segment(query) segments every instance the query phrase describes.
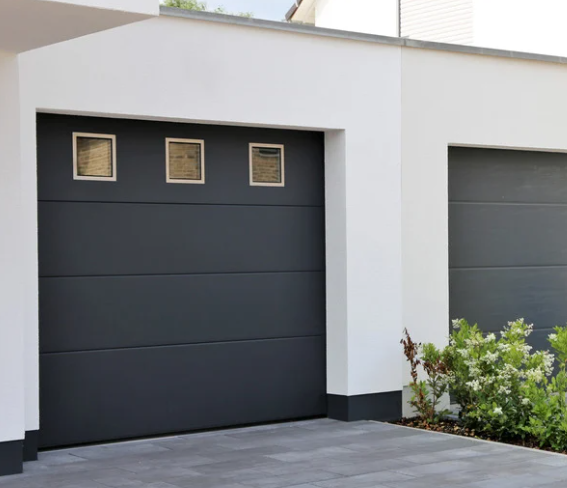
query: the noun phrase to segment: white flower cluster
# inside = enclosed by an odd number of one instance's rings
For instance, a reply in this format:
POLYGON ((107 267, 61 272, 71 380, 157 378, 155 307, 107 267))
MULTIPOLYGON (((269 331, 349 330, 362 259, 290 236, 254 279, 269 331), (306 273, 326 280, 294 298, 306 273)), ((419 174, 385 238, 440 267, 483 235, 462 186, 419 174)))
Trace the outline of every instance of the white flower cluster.
POLYGON ((488 343, 497 341, 496 340, 496 335, 493 333, 489 333, 485 338, 485 342, 488 343))
POLYGON ((542 368, 538 367, 537 368, 533 368, 526 371, 525 375, 528 380, 534 381, 539 383, 539 382, 543 381, 544 377, 545 377, 545 373, 542 368))
POLYGON ((452 325, 454 329, 460 329, 462 324, 464 320, 465 319, 456 319, 452 320, 452 325))
POLYGON ((465 383, 469 387, 474 391, 477 392, 481 390, 481 385, 479 380, 477 379, 465 383))
POLYGON ((542 351, 541 353, 543 360, 543 366, 546 376, 550 376, 553 372, 554 368, 555 356, 547 351, 542 351))
POLYGON ((494 363, 498 360, 499 356, 498 352, 490 353, 492 352, 486 352, 484 356, 481 359, 481 361, 488 363, 494 363))
POLYGON ((521 318, 516 321, 512 322, 508 322, 507 327, 506 325, 501 333, 502 338, 510 338, 520 333, 525 337, 528 337, 533 331, 533 324, 525 324, 525 319, 521 318))

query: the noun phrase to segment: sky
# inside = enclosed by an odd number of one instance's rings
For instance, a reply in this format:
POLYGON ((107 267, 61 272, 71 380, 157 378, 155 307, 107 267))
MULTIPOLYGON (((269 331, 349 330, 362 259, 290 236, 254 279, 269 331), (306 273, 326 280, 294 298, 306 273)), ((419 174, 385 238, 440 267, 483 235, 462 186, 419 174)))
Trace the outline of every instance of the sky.
POLYGON ((252 12, 255 18, 280 21, 284 19, 287 12, 293 4, 295 0, 207 0, 207 4, 210 9, 220 6, 224 6, 228 11, 236 13, 241 12, 252 12))

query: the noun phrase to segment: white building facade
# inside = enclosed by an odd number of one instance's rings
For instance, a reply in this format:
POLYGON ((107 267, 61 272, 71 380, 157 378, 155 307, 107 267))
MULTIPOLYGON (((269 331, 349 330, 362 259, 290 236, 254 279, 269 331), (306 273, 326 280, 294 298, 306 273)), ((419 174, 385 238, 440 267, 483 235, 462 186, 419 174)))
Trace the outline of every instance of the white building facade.
MULTIPOLYGON (((477 306, 462 299, 484 289, 468 273, 471 268, 505 270, 490 282, 504 280, 511 265, 501 262, 502 248, 491 240, 500 225, 481 216, 474 235, 485 236, 487 263, 474 263, 464 218, 449 211, 473 199, 492 204, 460 179, 461 159, 472 158, 476 169, 507 156, 513 163, 504 166, 522 183, 523 153, 562 176, 562 153, 567 152, 565 87, 567 68, 560 58, 514 55, 457 47, 451 49, 394 38, 345 34, 318 28, 167 9, 148 4, 147 12, 79 8, 89 29, 31 47, 26 39, 9 41, 24 48, 3 54, 0 70, 1 205, 0 282, 0 470, 4 475, 21 471, 23 460, 33 460, 38 449, 235 425, 326 415, 340 420, 391 419, 402 416, 404 387, 408 382, 399 340, 405 326, 419 340, 445 344, 452 315, 477 306), (95 34, 88 20, 93 12, 104 20, 95 34), (102 150, 103 165, 90 161, 93 146, 102 150), (455 188, 473 195, 459 202, 450 192, 455 188)), ((523 258, 539 271, 541 256, 562 255, 562 235, 523 258)), ((532 313, 550 294, 533 292, 532 309, 516 305, 485 313, 532 313)), ((565 311, 557 301, 554 317, 541 316, 542 332, 565 311)), ((563 213, 538 220, 559 229, 563 213)), ((564 198, 545 181, 538 191, 564 198)), ((516 226, 507 233, 523 228, 525 214, 514 214, 516 226)), ((561 275, 553 279, 555 294, 565 291, 561 275)), ((507 294, 503 283, 495 292, 507 294)))
POLYGON ((388 36, 398 35, 405 38, 444 43, 478 46, 479 47, 563 56, 567 55, 567 35, 562 27, 562 21, 567 13, 567 5, 560 0, 335 0, 298 0, 289 12, 288 17, 291 21, 313 24, 322 27, 388 36))

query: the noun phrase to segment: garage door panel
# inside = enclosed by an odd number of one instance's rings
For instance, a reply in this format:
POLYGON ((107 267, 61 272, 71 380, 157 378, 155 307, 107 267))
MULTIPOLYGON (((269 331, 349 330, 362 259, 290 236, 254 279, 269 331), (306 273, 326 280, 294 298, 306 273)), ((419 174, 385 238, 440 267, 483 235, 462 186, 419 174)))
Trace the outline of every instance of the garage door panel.
POLYGON ((450 203, 449 208, 450 232, 450 267, 496 267, 519 266, 544 266, 567 265, 567 205, 503 205, 450 203))
POLYGON ((126 438, 248 423, 322 415, 326 412, 324 357, 324 338, 301 338, 237 343, 149 348, 81 353, 45 354, 41 356, 41 420, 42 424, 41 439, 42 446, 71 445, 89 439, 93 441, 126 438))
POLYGON ((39 201, 71 201, 216 204, 253 205, 291 205, 324 206, 323 171, 323 133, 243 127, 234 127, 179 123, 83 117, 72 117, 54 114, 38 114, 38 145, 41 149, 38 155, 39 201), (72 132, 111 134, 116 136, 117 166, 117 181, 110 183, 73 180, 72 132), (205 185, 167 184, 165 171, 166 149, 165 138, 197 139, 205 141, 205 185), (249 143, 283 144, 285 149, 285 187, 276 189, 249 186, 249 143))
POLYGON ((567 155, 554 153, 462 148, 450 148, 449 153, 449 257, 450 318, 466 318, 471 323, 477 322, 483 331, 499 331, 509 321, 522 317, 536 328, 528 341, 535 349, 550 349, 546 338, 554 326, 567 322, 567 181, 567 155))
POLYGON ((44 278, 40 279, 41 352, 77 351, 158 345, 186 344, 210 342, 320 335, 325 334, 325 321, 324 272, 301 272, 297 273, 221 274, 207 275, 106 277, 94 278, 44 278))
POLYGON ((458 148, 449 148, 449 158, 452 163, 449 174, 449 201, 498 202, 551 203, 567 203, 567 167, 565 154, 522 151, 510 151, 486 149, 458 148))
POLYGON ((324 415, 326 411, 325 350, 325 240, 323 134, 314 132, 38 114, 38 189, 40 304, 40 443, 44 448, 324 415), (116 181, 73 180, 73 133, 106 134, 116 137, 116 181), (166 183, 166 138, 204 140, 204 184, 166 183), (249 143, 284 144, 285 187, 250 186, 249 143))
POLYGON ((566 298, 567 282, 567 267, 534 269, 534 268, 486 270, 450 270, 450 318, 466 318, 469 322, 481 324, 484 330, 495 331, 501 330, 502 326, 511 320, 522 318, 534 323, 536 328, 548 329, 558 325, 564 325, 567 321, 567 302, 566 298))
POLYGON ((318 207, 273 207, 174 205, 40 202, 39 217, 42 230, 39 249, 40 265, 40 276, 84 276, 247 272, 311 271, 324 269, 324 224, 323 209, 318 207), (72 239, 68 229, 73 229, 72 239))

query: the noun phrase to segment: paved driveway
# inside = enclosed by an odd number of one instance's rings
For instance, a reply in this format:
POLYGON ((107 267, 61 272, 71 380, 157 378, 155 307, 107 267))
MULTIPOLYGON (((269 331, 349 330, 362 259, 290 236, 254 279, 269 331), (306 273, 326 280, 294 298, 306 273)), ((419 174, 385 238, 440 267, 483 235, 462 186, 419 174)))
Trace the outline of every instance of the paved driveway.
POLYGON ((567 456, 558 455, 421 431, 374 422, 342 423, 326 419, 173 437, 56 451, 41 454, 39 462, 25 464, 25 474, 0 479, 0 488, 106 488, 110 487, 155 488, 286 488, 421 488, 436 487, 517 488, 528 487, 567 488, 567 456))

